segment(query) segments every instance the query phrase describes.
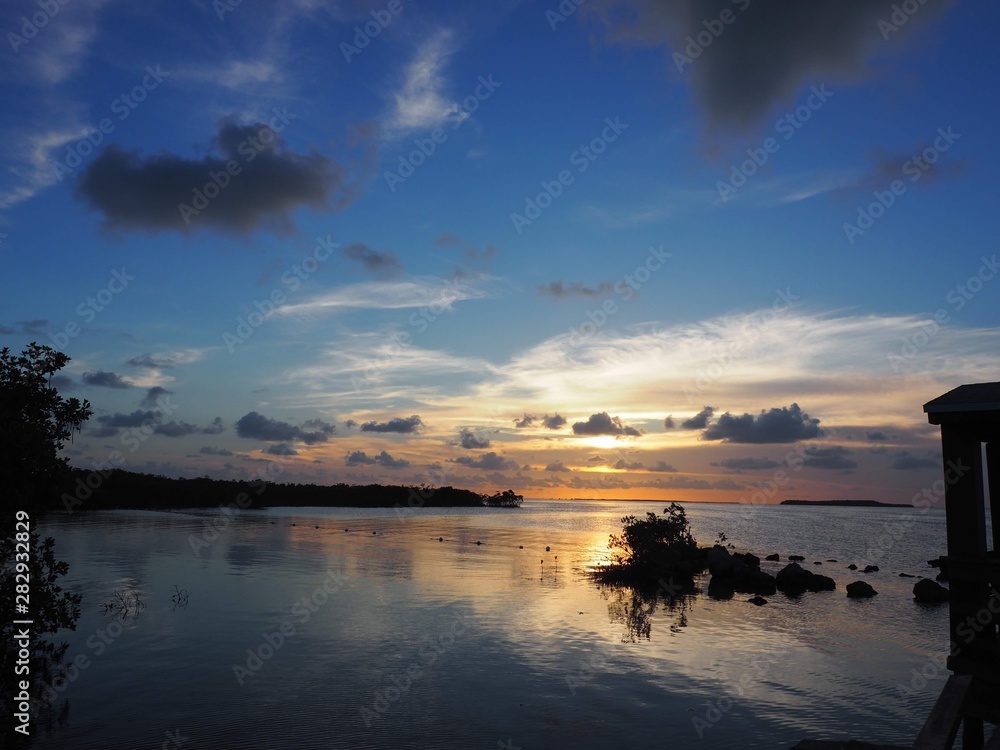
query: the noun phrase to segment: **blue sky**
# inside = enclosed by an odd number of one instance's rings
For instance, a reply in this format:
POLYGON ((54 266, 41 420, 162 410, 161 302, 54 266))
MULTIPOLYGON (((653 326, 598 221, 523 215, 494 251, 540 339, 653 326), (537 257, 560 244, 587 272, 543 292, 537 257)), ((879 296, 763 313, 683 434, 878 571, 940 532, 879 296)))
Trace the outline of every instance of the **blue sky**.
POLYGON ((8 2, 1 11, 0 234, 0 345, 19 350, 32 339, 60 348, 73 358, 59 387, 92 403, 96 414, 67 452, 74 466, 114 465, 178 476, 273 476, 290 481, 421 482, 518 491, 533 497, 605 497, 740 501, 767 486, 766 499, 847 497, 905 502, 941 476, 938 436, 920 411, 923 403, 961 383, 998 380, 995 178, 998 71, 993 35, 1000 11, 987 1, 761 3, 757 0, 598 0, 435 7, 409 2, 299 0, 282 4, 69 2, 8 2))

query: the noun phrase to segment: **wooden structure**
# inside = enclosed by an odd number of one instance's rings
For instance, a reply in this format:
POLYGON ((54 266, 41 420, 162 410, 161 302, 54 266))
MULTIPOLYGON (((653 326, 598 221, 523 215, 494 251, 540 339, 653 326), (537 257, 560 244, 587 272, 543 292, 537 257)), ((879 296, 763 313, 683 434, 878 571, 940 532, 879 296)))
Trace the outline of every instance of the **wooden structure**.
MULTIPOLYGON (((985 509, 990 486, 995 497, 1000 497, 1000 382, 963 385, 923 405, 930 423, 941 427, 944 477, 930 489, 935 497, 944 492, 947 527, 947 553, 940 565, 948 576, 950 592, 950 654, 947 667, 953 672, 914 748, 950 747, 960 722, 963 726, 963 747, 967 750, 979 750, 984 747, 984 722, 1000 723, 1000 569, 1000 559, 995 551, 1000 547, 1000 518, 987 525, 985 509)), ((990 740, 989 747, 1000 747, 1000 732, 990 740)))

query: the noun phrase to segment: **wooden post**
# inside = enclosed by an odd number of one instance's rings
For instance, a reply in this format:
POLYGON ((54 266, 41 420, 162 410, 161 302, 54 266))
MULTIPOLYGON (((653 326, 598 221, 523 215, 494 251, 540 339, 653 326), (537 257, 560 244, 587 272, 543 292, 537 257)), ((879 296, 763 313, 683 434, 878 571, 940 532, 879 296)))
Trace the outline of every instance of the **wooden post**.
POLYGON ((1000 553, 1000 513, 1000 442, 987 442, 986 447, 986 464, 991 512, 993 550, 1000 553))

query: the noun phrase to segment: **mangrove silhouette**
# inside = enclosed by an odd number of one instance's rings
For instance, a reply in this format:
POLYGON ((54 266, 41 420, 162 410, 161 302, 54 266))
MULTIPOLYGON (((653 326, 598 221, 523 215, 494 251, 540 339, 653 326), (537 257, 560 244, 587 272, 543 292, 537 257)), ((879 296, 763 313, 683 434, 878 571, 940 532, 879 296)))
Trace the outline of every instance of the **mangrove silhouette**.
POLYGON ((896 504, 870 500, 807 500, 789 499, 781 502, 780 505, 799 506, 815 506, 838 507, 878 507, 901 508, 910 508, 915 507, 911 504, 896 504))
POLYGON ((520 507, 524 497, 509 490, 488 495, 449 486, 356 485, 342 484, 328 485, 279 483, 263 480, 228 480, 207 478, 173 478, 118 469, 94 470, 73 469, 60 492, 51 494, 48 499, 49 506, 70 511, 108 509, 166 509, 218 507, 240 502, 241 507, 400 507, 520 507))

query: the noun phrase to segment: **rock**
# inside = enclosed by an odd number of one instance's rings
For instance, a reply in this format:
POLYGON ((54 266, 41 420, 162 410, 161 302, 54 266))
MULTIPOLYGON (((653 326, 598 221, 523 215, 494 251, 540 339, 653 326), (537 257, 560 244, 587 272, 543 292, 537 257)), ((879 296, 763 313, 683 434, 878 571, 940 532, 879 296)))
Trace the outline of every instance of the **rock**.
POLYGON ((756 569, 749 572, 740 582, 736 589, 742 593, 749 593, 761 595, 773 595, 777 590, 776 581, 775 577, 765 572, 756 569))
POLYGON ((847 585, 847 596, 850 598, 868 598, 877 595, 877 593, 869 583, 862 581, 856 581, 847 585))
POLYGON ((814 561, 813 565, 821 565, 824 564, 820 561, 814 561))
POLYGON ((839 562, 835 559, 828 559, 827 562, 832 563, 834 563, 839 562))
POLYGON ((793 562, 800 561, 804 561, 804 556, 798 555, 789 555, 788 560, 793 562))
POLYGON ((808 581, 808 590, 813 592, 826 591, 831 591, 836 590, 836 584, 834 580, 827 576, 815 574, 812 574, 808 581))
POLYGON ((707 551, 707 563, 709 571, 713 576, 729 576, 733 574, 736 566, 736 562, 733 557, 726 548, 720 545, 716 545, 707 551))
POLYGON ((801 593, 808 590, 808 580, 813 574, 809 571, 807 571, 794 562, 785 566, 777 575, 775 579, 777 589, 783 592, 792 594, 801 593))
POLYGON ((746 601, 749 603, 753 604, 757 606, 762 606, 768 603, 768 600, 760 596, 756 596, 746 601))
POLYGON ((867 574, 868 573, 878 572, 880 568, 876 565, 868 565, 864 568, 863 573, 867 574))
POLYGON ((741 562, 749 568, 760 568, 760 558, 748 552, 746 553, 736 553, 732 555, 733 558, 741 562))
POLYGON ((780 555, 776 553, 775 553, 767 556, 766 556, 765 560, 768 561, 780 561, 780 555))
POLYGON ((731 599, 734 595, 735 591, 733 587, 731 579, 727 576, 713 575, 709 582, 707 593, 711 598, 720 600, 731 599))
POLYGON ((858 566, 853 563, 849 565, 846 568, 853 571, 858 569, 858 566))
POLYGON ((905 573, 899 573, 899 577, 908 578, 913 578, 917 576, 915 576, 911 574, 905 573))
POLYGON ((947 572, 943 569, 935 578, 936 581, 948 581, 949 579, 947 572))
POLYGON ((948 601, 950 594, 949 590, 934 581, 930 579, 924 578, 916 583, 913 588, 914 597, 916 601, 924 603, 939 603, 948 601))

